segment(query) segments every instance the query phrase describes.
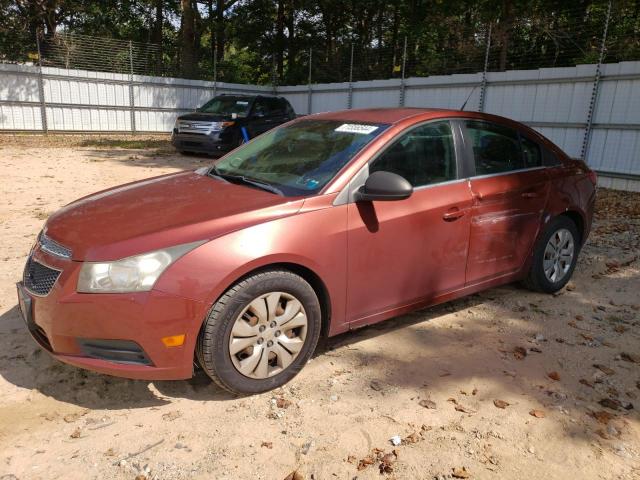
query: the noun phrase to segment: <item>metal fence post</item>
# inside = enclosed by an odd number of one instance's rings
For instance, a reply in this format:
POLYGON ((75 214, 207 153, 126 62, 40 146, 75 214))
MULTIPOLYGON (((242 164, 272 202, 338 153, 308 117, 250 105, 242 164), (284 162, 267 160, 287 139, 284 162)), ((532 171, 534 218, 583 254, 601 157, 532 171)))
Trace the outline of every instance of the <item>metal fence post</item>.
POLYGON ((217 64, 218 50, 217 33, 214 38, 214 49, 213 70, 213 96, 215 97, 217 93, 217 64))
POLYGON ((399 104, 401 107, 405 105, 405 71, 406 65, 407 43, 407 36, 405 36, 404 41, 403 56, 402 60, 401 79, 400 89, 399 104))
POLYGON ((272 83, 273 95, 277 95, 278 76, 276 55, 274 54, 273 53, 272 70, 272 83))
POLYGON ((606 42, 612 7, 612 1, 610 0, 608 4, 608 8, 603 32, 599 57, 596 69, 593 85, 590 103, 587 115, 587 119, 582 147, 580 156, 581 160, 586 161, 588 156, 592 131, 593 121, 598 98, 599 86, 601 75, 601 67, 604 60, 604 56, 606 52, 606 42))
POLYGON ((309 59, 308 82, 308 89, 307 110, 307 114, 311 114, 312 112, 312 83, 311 85, 312 79, 312 49, 310 46, 309 53, 309 59))
POLYGON ((353 100, 353 72, 354 50, 354 44, 352 41, 351 46, 350 62, 349 77, 348 97, 347 104, 347 108, 352 110, 353 100))
POLYGON ((485 56, 482 77, 481 87, 479 99, 479 104, 478 111, 483 113, 486 96, 487 80, 487 75, 491 42, 491 38, 492 26, 490 23, 489 25, 487 37, 485 56))
POLYGON ((38 88, 40 105, 41 117, 41 121, 42 129, 45 134, 48 134, 48 128, 46 110, 46 102, 44 92, 44 85, 42 67, 42 56, 39 37, 39 33, 36 33, 36 38, 38 57, 38 88))
POLYGON ((135 106, 133 79, 134 70, 133 65, 133 54, 132 41, 129 41, 129 58, 130 62, 129 85, 129 99, 130 113, 131 133, 134 134, 136 133, 135 106))

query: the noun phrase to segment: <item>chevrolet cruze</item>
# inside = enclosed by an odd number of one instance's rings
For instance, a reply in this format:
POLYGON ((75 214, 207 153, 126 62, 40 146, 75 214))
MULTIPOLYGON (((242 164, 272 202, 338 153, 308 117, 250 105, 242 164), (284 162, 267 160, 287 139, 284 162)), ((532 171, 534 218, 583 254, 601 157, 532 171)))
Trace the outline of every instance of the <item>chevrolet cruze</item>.
POLYGON ((103 373, 137 379, 186 379, 198 365, 221 387, 238 394, 262 392, 281 385, 295 376, 310 358, 321 334, 330 336, 505 283, 519 281, 538 292, 556 292, 568 282, 590 229, 595 199, 596 176, 583 162, 569 158, 557 146, 526 126, 503 118, 472 112, 407 108, 355 110, 306 116, 265 133, 206 168, 161 176, 109 189, 75 201, 50 216, 31 251, 17 293, 27 327, 39 345, 63 362, 103 373))

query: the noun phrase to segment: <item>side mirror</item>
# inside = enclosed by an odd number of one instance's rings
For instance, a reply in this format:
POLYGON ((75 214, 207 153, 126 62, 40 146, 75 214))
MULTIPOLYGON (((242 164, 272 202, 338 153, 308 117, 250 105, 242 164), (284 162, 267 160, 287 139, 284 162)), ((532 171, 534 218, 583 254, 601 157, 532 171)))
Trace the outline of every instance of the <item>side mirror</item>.
POLYGON ((355 193, 354 197, 356 202, 369 201, 387 201, 402 200, 410 197, 413 192, 413 187, 406 179, 401 176, 391 172, 385 171, 376 171, 370 175, 365 182, 355 193))

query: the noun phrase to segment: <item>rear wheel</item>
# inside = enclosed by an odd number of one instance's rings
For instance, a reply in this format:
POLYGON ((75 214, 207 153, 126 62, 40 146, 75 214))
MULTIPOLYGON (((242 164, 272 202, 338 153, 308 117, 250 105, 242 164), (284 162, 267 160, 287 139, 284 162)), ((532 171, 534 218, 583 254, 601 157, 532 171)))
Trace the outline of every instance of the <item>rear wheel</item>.
POLYGON ((277 270, 255 274, 239 282, 230 289, 217 301, 204 323, 198 339, 196 352, 200 364, 204 370, 218 385, 235 394, 247 394, 263 392, 281 386, 293 378, 303 367, 314 351, 320 334, 321 316, 319 301, 312 287, 302 278, 288 271, 277 270))
POLYGON ((580 237, 575 223, 569 218, 565 216, 560 216, 553 219, 547 226, 535 247, 531 268, 525 283, 527 287, 533 290, 549 293, 553 293, 563 288, 570 279, 575 268, 580 247, 580 237))

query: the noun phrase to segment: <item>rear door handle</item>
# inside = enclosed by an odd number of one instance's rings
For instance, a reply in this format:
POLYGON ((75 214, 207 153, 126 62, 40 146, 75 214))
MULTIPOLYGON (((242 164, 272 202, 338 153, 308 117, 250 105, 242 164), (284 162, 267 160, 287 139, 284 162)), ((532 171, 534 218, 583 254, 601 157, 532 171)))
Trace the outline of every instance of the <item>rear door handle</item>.
POLYGON ((532 198, 536 198, 538 197, 538 193, 536 192, 525 192, 521 194, 523 198, 528 198, 528 199, 532 198))
POLYGON ((453 221, 465 215, 465 211, 458 209, 456 206, 443 214, 443 219, 446 221, 453 221))

